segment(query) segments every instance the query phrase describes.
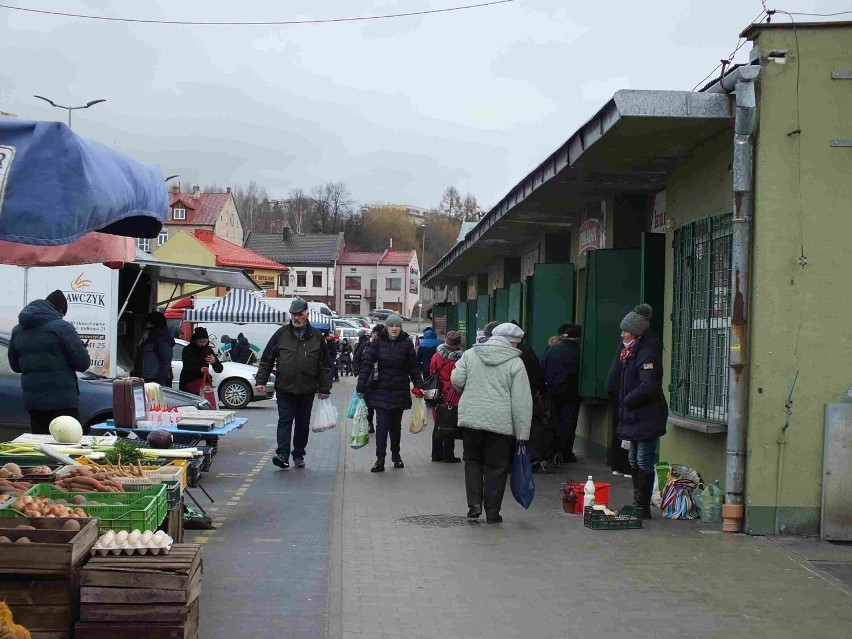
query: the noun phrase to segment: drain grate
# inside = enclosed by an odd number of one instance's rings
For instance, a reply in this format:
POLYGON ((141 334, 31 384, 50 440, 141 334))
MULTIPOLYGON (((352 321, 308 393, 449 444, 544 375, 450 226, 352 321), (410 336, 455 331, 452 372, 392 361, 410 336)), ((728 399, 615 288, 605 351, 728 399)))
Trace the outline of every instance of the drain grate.
POLYGON ((415 525, 446 528, 480 523, 477 520, 470 519, 465 516, 440 514, 438 515, 421 515, 405 517, 401 518, 400 521, 415 525))

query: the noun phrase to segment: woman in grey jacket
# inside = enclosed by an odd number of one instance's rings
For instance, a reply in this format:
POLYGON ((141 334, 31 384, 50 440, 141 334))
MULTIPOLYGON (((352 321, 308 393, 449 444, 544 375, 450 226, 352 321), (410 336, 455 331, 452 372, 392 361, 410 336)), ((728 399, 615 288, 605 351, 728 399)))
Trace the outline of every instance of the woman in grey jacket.
POLYGON ((491 338, 487 342, 465 352, 451 374, 452 385, 464 393, 459 404, 458 422, 463 434, 466 491, 469 508, 468 517, 475 519, 481 516, 484 503, 487 523, 498 523, 502 521, 500 511, 515 441, 528 441, 532 414, 532 400, 528 377, 517 347, 524 335, 523 330, 509 322, 494 327, 491 338))

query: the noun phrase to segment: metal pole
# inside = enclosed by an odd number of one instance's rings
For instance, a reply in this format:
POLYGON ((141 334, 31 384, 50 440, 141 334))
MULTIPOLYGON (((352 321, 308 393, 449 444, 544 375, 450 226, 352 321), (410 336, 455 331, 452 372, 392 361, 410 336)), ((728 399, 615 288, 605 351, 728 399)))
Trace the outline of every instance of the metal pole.
POLYGON ((733 216, 730 301, 731 305, 731 323, 729 359, 729 378, 726 480, 725 519, 723 530, 730 532, 740 532, 743 526, 744 512, 745 470, 748 418, 749 364, 748 331, 750 288, 751 237, 754 196, 754 178, 753 173, 754 143, 753 136, 756 118, 756 102, 754 81, 760 72, 760 66, 747 66, 738 70, 735 88, 736 94, 736 107, 734 141, 733 184, 734 211, 733 216))

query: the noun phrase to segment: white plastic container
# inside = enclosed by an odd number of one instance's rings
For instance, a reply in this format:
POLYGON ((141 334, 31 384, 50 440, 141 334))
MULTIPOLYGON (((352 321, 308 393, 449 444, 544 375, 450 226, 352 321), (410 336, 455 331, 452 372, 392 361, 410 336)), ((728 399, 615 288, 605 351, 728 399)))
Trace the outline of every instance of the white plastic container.
POLYGON ((594 507, 595 503, 595 487, 594 482, 592 476, 588 476, 587 481, 584 486, 584 509, 588 507, 594 507))

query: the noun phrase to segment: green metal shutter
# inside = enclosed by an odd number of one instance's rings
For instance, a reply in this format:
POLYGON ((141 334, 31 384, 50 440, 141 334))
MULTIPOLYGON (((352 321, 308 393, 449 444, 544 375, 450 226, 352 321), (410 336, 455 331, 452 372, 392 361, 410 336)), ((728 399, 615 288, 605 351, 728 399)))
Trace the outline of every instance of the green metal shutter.
POLYGON ((467 328, 466 341, 467 347, 471 346, 475 343, 477 315, 477 300, 469 300, 467 304, 467 328))
POLYGON ((476 323, 476 330, 484 329, 485 325, 489 323, 490 297, 486 294, 478 296, 476 312, 477 316, 476 323))
POLYGON ((522 284, 519 282, 509 284, 508 291, 507 314, 507 321, 513 321, 522 322, 522 284))
POLYGON ((462 336, 463 344, 467 345, 467 316, 468 302, 459 302, 457 306, 457 328, 462 336))
POLYGON ((640 291, 639 303, 643 302, 651 305, 654 311, 651 322, 652 329, 662 338, 664 327, 664 319, 663 315, 665 292, 664 288, 665 276, 665 257, 666 249, 665 244, 666 236, 662 234, 643 233, 641 239, 641 258, 640 291))
POLYGON ((501 323, 505 323, 509 321, 508 315, 509 295, 509 288, 501 288, 494 291, 494 321, 501 323))
POLYGON ((625 315, 636 306, 640 293, 640 251, 636 249, 606 249, 587 252, 586 283, 586 296, 584 313, 580 387, 582 398, 589 400, 604 400, 608 395, 605 386, 606 379, 621 332, 620 324, 625 315))
POLYGON ((532 303, 532 321, 528 323, 531 334, 527 341, 533 348, 538 356, 542 357, 547 346, 548 339, 555 334, 559 325, 574 321, 574 303, 575 269, 573 264, 537 264, 534 269, 532 303))

